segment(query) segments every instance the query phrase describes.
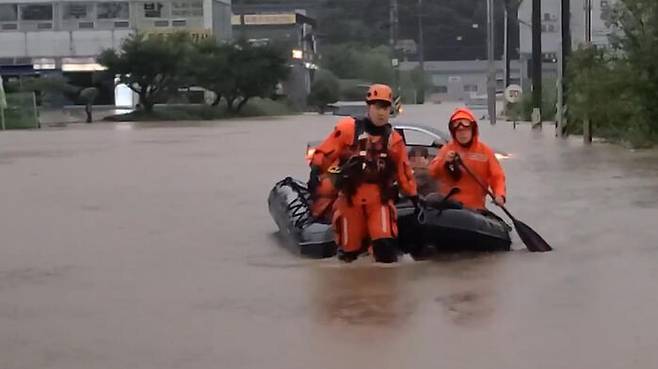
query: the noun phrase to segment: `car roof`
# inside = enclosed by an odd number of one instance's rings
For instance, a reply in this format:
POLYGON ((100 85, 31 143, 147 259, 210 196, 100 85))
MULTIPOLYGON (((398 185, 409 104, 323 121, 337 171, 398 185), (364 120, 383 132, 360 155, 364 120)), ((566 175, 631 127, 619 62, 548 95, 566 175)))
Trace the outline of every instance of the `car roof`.
MULTIPOLYGON (((415 129, 425 131, 429 133, 442 139, 447 142, 451 139, 451 135, 446 132, 428 125, 418 124, 403 122, 393 122, 392 125, 394 129, 415 129)), ((505 155, 509 155, 506 152, 493 147, 494 152, 505 155)), ((318 145, 322 141, 312 141, 308 143, 310 146, 314 146, 318 145)))
POLYGON ((401 122, 395 122, 393 125, 394 128, 399 129, 407 129, 407 128, 424 130, 447 141, 452 137, 447 133, 443 131, 433 127, 426 125, 401 122))

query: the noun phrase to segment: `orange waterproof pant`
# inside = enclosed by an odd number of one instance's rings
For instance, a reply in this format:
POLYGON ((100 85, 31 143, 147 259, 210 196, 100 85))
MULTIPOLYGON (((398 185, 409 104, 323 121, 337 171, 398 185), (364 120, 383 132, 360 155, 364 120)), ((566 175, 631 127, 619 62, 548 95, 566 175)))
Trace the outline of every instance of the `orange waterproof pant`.
POLYGON ((336 235, 336 243, 344 252, 357 252, 370 245, 364 243, 367 239, 371 242, 379 239, 396 238, 398 233, 397 226, 397 211, 392 200, 385 203, 378 201, 359 201, 356 197, 351 205, 345 196, 339 195, 334 205, 333 224, 336 235))
POLYGON ((311 205, 311 213, 314 218, 320 220, 326 220, 328 221, 332 219, 332 214, 333 206, 338 194, 332 182, 328 176, 323 176, 317 189, 313 196, 313 201, 311 205))

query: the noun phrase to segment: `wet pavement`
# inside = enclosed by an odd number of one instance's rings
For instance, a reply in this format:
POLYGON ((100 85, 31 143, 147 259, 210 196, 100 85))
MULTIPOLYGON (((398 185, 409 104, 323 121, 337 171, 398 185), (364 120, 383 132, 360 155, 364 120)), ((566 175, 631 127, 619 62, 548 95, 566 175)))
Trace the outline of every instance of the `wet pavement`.
MULTIPOLYGON (((556 248, 551 254, 529 254, 515 237, 514 253, 444 256, 436 260, 415 263, 407 260, 396 267, 375 266, 364 262, 343 266, 332 260, 303 260, 282 248, 266 206, 267 191, 285 174, 305 178, 304 143, 326 135, 337 118, 308 115, 206 123, 98 124, 61 129, 0 133, 0 356, 0 369, 71 368, 438 368, 653 368, 658 359, 658 152, 632 152, 617 146, 598 144, 585 148, 578 139, 556 140, 552 126, 534 133, 525 125, 513 130, 510 124, 482 125, 483 140, 514 155, 503 163, 508 174, 509 208, 517 217, 532 226, 556 248)), ((401 120, 443 126, 452 106, 407 107, 401 120)))

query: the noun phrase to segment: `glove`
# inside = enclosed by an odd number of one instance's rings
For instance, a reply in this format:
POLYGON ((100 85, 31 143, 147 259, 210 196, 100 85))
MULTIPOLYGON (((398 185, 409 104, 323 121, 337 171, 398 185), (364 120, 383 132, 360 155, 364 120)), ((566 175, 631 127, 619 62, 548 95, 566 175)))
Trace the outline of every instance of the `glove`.
POLYGON ((444 165, 444 167, 447 172, 453 180, 457 181, 462 178, 460 177, 462 176, 461 169, 459 165, 459 160, 457 156, 453 161, 446 161, 444 165))
POLYGON ((313 194, 315 193, 320 184, 320 169, 316 166, 312 166, 308 182, 307 183, 307 187, 310 193, 313 194))

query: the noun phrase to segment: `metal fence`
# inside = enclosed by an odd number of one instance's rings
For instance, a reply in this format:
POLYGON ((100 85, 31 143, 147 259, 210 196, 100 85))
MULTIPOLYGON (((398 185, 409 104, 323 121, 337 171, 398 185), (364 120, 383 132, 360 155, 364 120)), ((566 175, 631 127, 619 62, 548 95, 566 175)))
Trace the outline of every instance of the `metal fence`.
POLYGON ((36 104, 36 97, 33 92, 25 93, 11 93, 6 95, 7 107, 4 111, 4 129, 31 129, 40 127, 38 116, 38 112, 36 104))

